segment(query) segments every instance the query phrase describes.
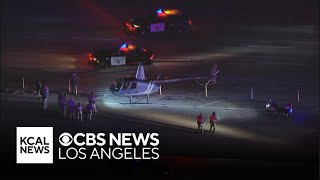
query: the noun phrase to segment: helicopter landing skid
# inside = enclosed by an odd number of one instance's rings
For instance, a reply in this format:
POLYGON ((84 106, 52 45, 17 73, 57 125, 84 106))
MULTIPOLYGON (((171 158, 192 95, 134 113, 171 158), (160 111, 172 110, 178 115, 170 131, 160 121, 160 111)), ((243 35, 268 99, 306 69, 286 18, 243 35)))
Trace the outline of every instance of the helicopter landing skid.
POLYGON ((119 102, 119 104, 128 105, 128 104, 137 105, 137 104, 140 105, 149 104, 153 104, 151 103, 142 103, 138 102, 132 103, 127 103, 119 102))

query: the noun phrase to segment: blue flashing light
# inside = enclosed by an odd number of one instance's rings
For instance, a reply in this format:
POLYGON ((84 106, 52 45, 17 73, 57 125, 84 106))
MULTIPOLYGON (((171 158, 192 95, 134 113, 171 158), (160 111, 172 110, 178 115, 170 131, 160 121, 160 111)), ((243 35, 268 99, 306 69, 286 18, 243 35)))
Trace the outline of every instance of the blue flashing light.
POLYGON ((125 43, 121 45, 120 48, 120 49, 124 49, 127 48, 127 43, 125 43))
POLYGON ((289 113, 292 113, 293 112, 293 108, 290 108, 289 111, 289 113))
POLYGON ((160 14, 162 13, 162 9, 160 9, 156 11, 159 15, 160 14))

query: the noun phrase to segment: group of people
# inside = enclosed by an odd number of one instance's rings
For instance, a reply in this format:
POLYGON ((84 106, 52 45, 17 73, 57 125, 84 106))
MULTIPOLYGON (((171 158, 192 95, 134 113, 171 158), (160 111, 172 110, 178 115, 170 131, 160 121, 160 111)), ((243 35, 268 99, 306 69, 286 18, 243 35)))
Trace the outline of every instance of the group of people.
MULTIPOLYGON (((70 120, 76 119, 82 122, 83 120, 83 107, 81 103, 80 102, 76 103, 75 102, 72 96, 67 101, 66 94, 65 95, 61 90, 58 96, 58 102, 60 111, 64 118, 68 118, 68 116, 70 120)), ((96 96, 95 95, 92 91, 88 97, 88 102, 86 106, 86 114, 87 114, 86 118, 87 120, 91 120, 92 116, 93 113, 97 112, 96 103, 95 105, 96 100, 96 96)))
MULTIPOLYGON (((62 91, 60 91, 58 95, 58 99, 59 109, 63 117, 65 118, 69 117, 71 120, 76 119, 82 122, 83 120, 83 108, 84 108, 80 102, 76 103, 75 102, 72 96, 68 99, 67 100, 66 94, 62 91)), ((42 102, 42 109, 47 112, 48 103, 49 89, 47 85, 45 83, 42 87, 41 81, 37 80, 35 84, 36 92, 38 98, 41 98, 42 102)), ((96 97, 94 93, 92 91, 88 97, 88 102, 86 106, 86 118, 91 121, 92 115, 93 113, 97 112, 96 104, 96 97)), ((75 95, 77 95, 77 84, 79 80, 79 78, 77 74, 76 73, 72 73, 72 75, 70 79, 71 91, 72 95, 75 95)))
MULTIPOLYGON (((205 121, 203 116, 201 112, 197 117, 196 120, 198 127, 197 132, 199 133, 203 133, 203 125, 205 121)), ((210 132, 215 132, 216 123, 217 121, 217 117, 215 112, 213 112, 211 116, 209 118, 210 128, 210 132)))

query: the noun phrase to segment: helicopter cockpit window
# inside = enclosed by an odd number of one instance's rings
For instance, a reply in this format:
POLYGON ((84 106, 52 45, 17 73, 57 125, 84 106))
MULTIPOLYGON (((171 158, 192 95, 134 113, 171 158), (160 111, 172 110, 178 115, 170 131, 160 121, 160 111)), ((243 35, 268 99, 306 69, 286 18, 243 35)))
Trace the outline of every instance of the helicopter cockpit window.
POLYGON ((116 88, 119 90, 121 88, 122 84, 121 82, 117 82, 116 84, 116 88))
POLYGON ((131 83, 129 82, 125 82, 122 88, 123 89, 128 89, 131 83))
POLYGON ((136 89, 137 85, 137 83, 132 83, 130 87, 130 89, 136 89))

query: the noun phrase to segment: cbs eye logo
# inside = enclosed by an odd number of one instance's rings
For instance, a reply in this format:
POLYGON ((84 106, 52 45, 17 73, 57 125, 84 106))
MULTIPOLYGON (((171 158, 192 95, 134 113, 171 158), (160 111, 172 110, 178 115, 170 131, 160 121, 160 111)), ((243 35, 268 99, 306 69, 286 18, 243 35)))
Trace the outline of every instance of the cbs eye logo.
POLYGON ((71 145, 71 144, 73 140, 73 136, 72 138, 71 134, 64 132, 66 133, 62 133, 59 137, 59 141, 62 146, 67 146, 71 145))

